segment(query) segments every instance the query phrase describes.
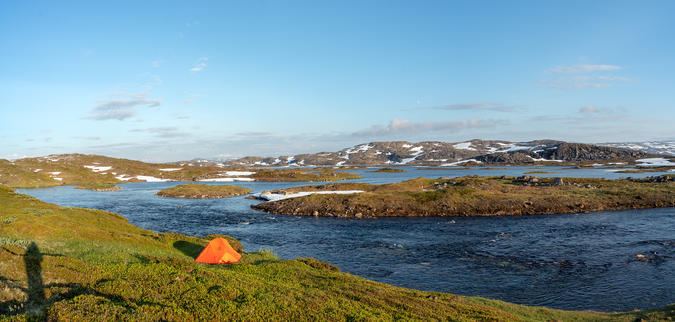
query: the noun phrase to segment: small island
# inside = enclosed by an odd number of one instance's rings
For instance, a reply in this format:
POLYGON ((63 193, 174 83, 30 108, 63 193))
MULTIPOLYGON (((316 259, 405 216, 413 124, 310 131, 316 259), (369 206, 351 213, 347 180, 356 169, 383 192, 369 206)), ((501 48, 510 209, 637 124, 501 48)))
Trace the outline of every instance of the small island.
POLYGON ((118 191, 122 189, 118 186, 113 184, 88 184, 90 185, 85 185, 77 186, 76 189, 84 189, 98 192, 109 191, 118 191))
POLYGON ((574 213, 614 210, 667 207, 675 207, 675 175, 667 175, 638 179, 610 180, 587 178, 541 178, 526 175, 519 177, 482 177, 474 176, 435 179, 419 178, 392 184, 340 183, 297 187, 276 191, 276 195, 290 195, 290 198, 275 198, 251 207, 257 210, 277 214, 354 218, 379 217, 471 216, 507 216, 574 213))
POLYGON ((232 185, 214 185, 190 183, 188 184, 178 185, 170 188, 164 189, 158 192, 157 195, 164 197, 178 198, 199 199, 225 198, 249 194, 253 190, 248 188, 232 185))
POLYGON ((368 172, 375 173, 401 173, 406 171, 402 169, 385 167, 386 168, 381 168, 377 170, 370 171, 368 172))

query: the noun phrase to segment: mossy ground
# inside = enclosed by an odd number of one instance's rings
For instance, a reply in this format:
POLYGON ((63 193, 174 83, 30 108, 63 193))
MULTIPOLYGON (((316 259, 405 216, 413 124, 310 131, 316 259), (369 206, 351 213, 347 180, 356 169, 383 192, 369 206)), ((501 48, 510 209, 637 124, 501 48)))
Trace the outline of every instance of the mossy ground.
POLYGON ((233 185, 213 185, 189 183, 168 188, 157 192, 157 195, 165 197, 198 199, 215 198, 224 198, 249 194, 253 190, 251 189, 233 185))
POLYGON ((317 194, 262 203, 252 207, 255 209, 278 214, 311 215, 347 217, 426 216, 480 216, 558 214, 610 210, 665 207, 675 207, 675 182, 638 182, 626 180, 611 180, 584 178, 563 178, 564 185, 553 185, 554 178, 537 178, 537 182, 522 181, 512 177, 485 177, 472 176, 450 179, 433 179, 419 178, 392 184, 373 185, 362 183, 339 183, 314 186, 295 187, 281 190, 291 192, 304 191, 361 190, 366 192, 353 194, 317 194))
MULTIPOLYGON (((64 207, 49 204, 0 186, 0 219, 0 265, 0 320, 48 319, 53 320, 356 320, 497 320, 505 321, 583 320, 608 320, 631 321, 637 318, 662 320, 675 315, 675 305, 652 311, 640 311, 614 314, 566 311, 517 305, 499 301, 440 293, 416 291, 374 282, 338 271, 334 266, 312 259, 280 260, 271 251, 243 252, 241 263, 230 265, 210 265, 197 263, 193 260, 212 236, 201 238, 169 233, 159 234, 130 225, 122 216, 102 211, 64 207)), ((241 251, 241 244, 226 236, 235 249, 241 251)))

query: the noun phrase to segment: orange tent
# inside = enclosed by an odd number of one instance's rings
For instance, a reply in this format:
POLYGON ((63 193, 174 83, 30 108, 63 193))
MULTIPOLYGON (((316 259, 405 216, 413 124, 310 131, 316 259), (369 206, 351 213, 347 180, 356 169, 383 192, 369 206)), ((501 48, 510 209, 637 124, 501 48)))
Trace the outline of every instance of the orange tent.
POLYGON ((235 251, 225 239, 221 238, 215 238, 209 242, 209 243, 195 260, 197 262, 213 264, 219 264, 234 263, 238 262, 241 257, 241 255, 235 251))

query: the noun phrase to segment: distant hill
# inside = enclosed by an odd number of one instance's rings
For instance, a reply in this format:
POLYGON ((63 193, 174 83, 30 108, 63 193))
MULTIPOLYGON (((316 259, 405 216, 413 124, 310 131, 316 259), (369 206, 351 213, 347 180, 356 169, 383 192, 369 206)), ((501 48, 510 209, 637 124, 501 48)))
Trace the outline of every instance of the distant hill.
POLYGON ((598 145, 607 146, 618 148, 623 148, 643 151, 648 153, 655 154, 660 154, 664 155, 675 156, 675 139, 671 140, 653 141, 634 142, 614 143, 603 143, 598 145))
POLYGON ((631 149, 549 140, 540 140, 525 142, 515 142, 492 140, 472 140, 463 142, 439 142, 433 141, 413 143, 405 141, 373 142, 358 145, 335 152, 322 152, 310 154, 300 154, 293 156, 265 157, 247 157, 223 162, 227 166, 306 166, 310 165, 325 166, 393 165, 418 165, 449 166, 474 163, 501 164, 515 164, 543 162, 624 161, 628 161, 648 157, 650 153, 631 149))

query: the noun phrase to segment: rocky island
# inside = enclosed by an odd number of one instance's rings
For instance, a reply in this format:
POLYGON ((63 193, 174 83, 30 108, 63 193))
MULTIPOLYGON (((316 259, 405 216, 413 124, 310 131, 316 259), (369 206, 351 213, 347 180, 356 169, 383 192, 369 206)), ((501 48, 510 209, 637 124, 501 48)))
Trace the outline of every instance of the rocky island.
POLYGON ((249 194, 253 190, 251 189, 233 185, 214 185, 189 183, 187 184, 179 185, 169 188, 157 192, 157 195, 164 197, 196 199, 202 199, 225 198, 249 194))
POLYGON ((498 216, 559 214, 611 210, 666 207, 675 207, 675 175, 664 175, 651 178, 636 180, 612 180, 581 178, 539 178, 532 176, 510 177, 480 177, 476 176, 432 179, 419 178, 397 183, 377 185, 362 183, 339 183, 291 188, 278 191, 278 195, 298 195, 291 198, 278 197, 251 207, 257 210, 277 214, 360 218, 367 217, 471 216, 498 216), (334 191, 363 191, 348 194, 330 193, 334 191))
POLYGON ((77 186, 76 189, 81 189, 90 190, 98 192, 109 191, 118 191, 122 189, 118 186, 113 184, 93 184, 89 185, 85 185, 77 186))

